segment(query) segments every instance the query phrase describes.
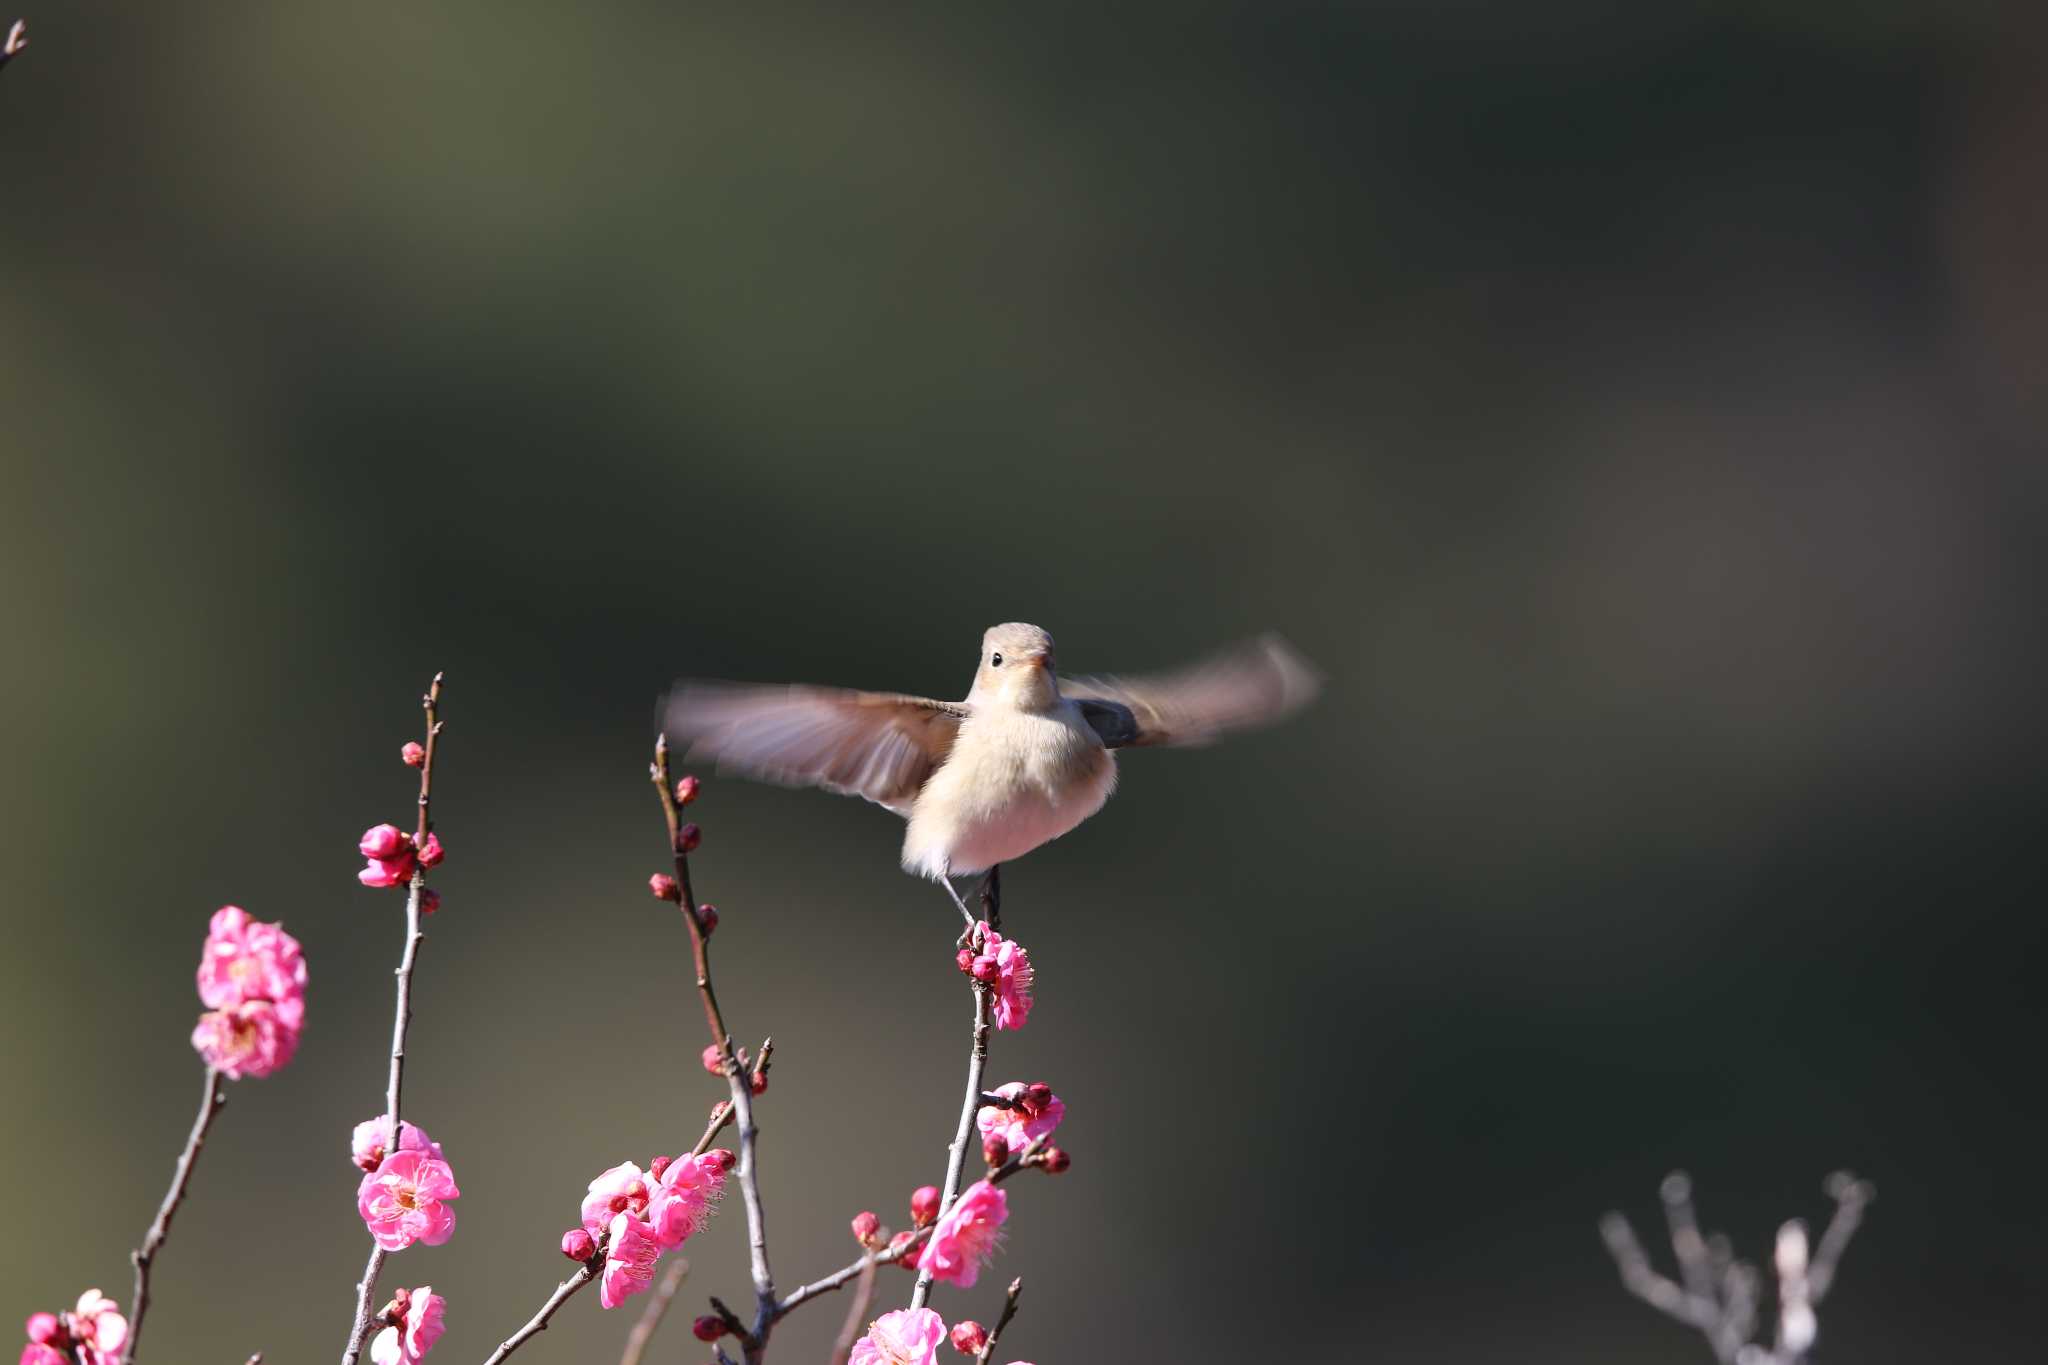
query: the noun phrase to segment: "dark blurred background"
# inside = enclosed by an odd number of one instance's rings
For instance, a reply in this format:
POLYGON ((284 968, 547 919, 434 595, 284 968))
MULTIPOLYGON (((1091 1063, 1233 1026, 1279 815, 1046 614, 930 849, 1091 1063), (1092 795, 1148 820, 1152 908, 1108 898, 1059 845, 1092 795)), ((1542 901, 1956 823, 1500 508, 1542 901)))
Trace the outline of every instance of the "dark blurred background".
MULTIPOLYGON (((2037 826, 2048 219, 2043 29, 2019 6, 1508 3, 747 9, 372 0, 355 5, 42 5, 0 87, 0 594, 6 736, 0 1276, 14 1317, 101 1285, 119 1298, 197 1097, 192 969, 208 913, 231 900, 303 937, 314 974, 305 1048, 277 1079, 237 1085, 160 1266, 147 1343, 158 1364, 337 1355, 364 1251, 347 1134, 381 1105, 399 899, 355 885, 354 837, 408 809, 418 690, 437 667, 450 675, 439 825, 451 851, 422 963, 406 1109, 448 1147, 464 1191, 455 1241, 402 1254, 388 1279, 449 1295, 448 1359, 481 1359, 565 1272, 554 1243, 597 1170, 688 1144, 712 1098, 680 925, 646 896, 664 844, 644 772, 656 695, 682 673, 964 693, 983 626, 1021 618, 1050 627, 1070 670, 1147 670, 1277 627, 1331 676, 1319 707, 1289 727, 1209 751, 1137 754, 1101 817, 1010 870, 1007 919, 1041 971, 1031 1027, 996 1037, 992 1080, 1050 1078, 1070 1102, 1071 1174, 1024 1187, 998 1267, 941 1311, 990 1318, 1010 1274, 1030 1288, 1001 1360, 1705 1361, 1705 1346, 1621 1293, 1594 1226, 1615 1205, 1654 1229, 1658 1178, 1690 1168, 1708 1221, 1761 1257, 1780 1218, 1824 1215, 1823 1175, 1850 1166, 1881 1192, 1822 1317, 1821 1360, 2016 1359, 2038 1352, 2041 960, 2037 826)), ((700 807, 723 993, 739 1030, 778 1039, 762 1145, 774 1264, 789 1285, 848 1259, 847 1219, 941 1173, 969 1022, 944 899, 896 871, 897 821, 859 802, 714 780, 700 807)), ((638 1309, 603 1315, 587 1295, 522 1360, 609 1360, 638 1309)), ((745 1292, 738 1203, 695 1243, 691 1297, 745 1292)), ((839 1299, 790 1319, 776 1358, 822 1360, 839 1299)), ((654 1358, 703 1357, 679 1318, 654 1358)))

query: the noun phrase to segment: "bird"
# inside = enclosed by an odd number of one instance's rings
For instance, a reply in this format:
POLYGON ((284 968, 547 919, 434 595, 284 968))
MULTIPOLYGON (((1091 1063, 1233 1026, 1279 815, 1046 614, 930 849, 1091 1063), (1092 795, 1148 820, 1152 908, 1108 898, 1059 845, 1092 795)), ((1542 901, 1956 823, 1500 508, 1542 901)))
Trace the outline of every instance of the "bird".
POLYGON ((904 870, 942 885, 972 929, 975 922, 952 879, 988 873, 1071 831, 1102 808, 1117 785, 1117 752, 1127 748, 1204 745, 1232 731, 1274 722, 1305 705, 1321 687, 1319 674, 1276 634, 1250 639, 1179 671, 1152 676, 1059 676, 1052 635, 1038 626, 1012 621, 985 631, 971 687, 963 701, 800 684, 770 685, 684 679, 669 694, 664 709, 667 732, 694 759, 758 780, 863 797, 907 820, 901 858, 904 870))

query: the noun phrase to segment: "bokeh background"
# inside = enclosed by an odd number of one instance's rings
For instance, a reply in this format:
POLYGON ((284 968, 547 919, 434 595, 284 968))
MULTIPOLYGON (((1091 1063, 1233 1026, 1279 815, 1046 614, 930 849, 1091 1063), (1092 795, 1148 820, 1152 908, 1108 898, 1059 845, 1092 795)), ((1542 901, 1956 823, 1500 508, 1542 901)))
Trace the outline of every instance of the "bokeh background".
MULTIPOLYGON (((1329 673, 1319 707, 1289 727, 1210 751, 1137 754, 1101 817, 1011 870, 1007 918, 1040 964, 1039 1012, 995 1045, 992 1079, 1050 1078, 1070 1101, 1071 1174, 1027 1187, 997 1270, 942 1311, 989 1318, 1010 1274, 1029 1287, 1004 1360, 1705 1361, 1704 1345, 1621 1293, 1594 1228, 1617 1205, 1655 1229, 1657 1179, 1690 1168, 1708 1221, 1760 1256, 1781 1217, 1824 1214, 1823 1175, 1850 1166, 1881 1192, 1822 1320, 1822 1360, 2025 1359, 2040 1348, 2040 838, 2043 434, 2048 431, 2048 84, 2027 6, 1654 3, 750 8, 365 0, 353 5, 44 4, 0 86, 0 678, 5 716, 0 1308, 15 1318, 99 1284, 118 1296, 197 1099, 191 971, 208 913, 232 900, 302 936, 313 966, 309 1035, 286 1074, 236 1086, 159 1270, 147 1345, 158 1364, 338 1354, 364 1249, 347 1131, 380 1108, 399 900, 355 885, 357 832, 407 810, 416 695, 433 669, 450 675, 439 825, 451 850, 420 973, 407 1109, 449 1147, 464 1191, 455 1241, 401 1255, 392 1279, 450 1296, 445 1359, 480 1359, 564 1273, 554 1243, 598 1169, 688 1143, 712 1098, 680 927, 643 890, 664 849, 644 770, 656 696, 682 673, 962 693, 984 625, 1018 617, 1049 626, 1070 669, 1146 670, 1276 627, 1329 673)), ((775 1267, 792 1284, 847 1260, 846 1219, 938 1176, 957 1101, 969 1016, 942 898, 896 872, 897 823, 861 802, 713 781, 697 877, 721 910, 719 978, 736 1026, 779 1042, 762 1146, 775 1267)), ((631 1319, 582 1298, 523 1360, 610 1360, 631 1319)), ((693 1246, 692 1297, 745 1289, 737 1205, 693 1246)), ((843 1300, 787 1321, 776 1358, 822 1360, 843 1300)), ((703 1357, 678 1320, 654 1358, 703 1357)))

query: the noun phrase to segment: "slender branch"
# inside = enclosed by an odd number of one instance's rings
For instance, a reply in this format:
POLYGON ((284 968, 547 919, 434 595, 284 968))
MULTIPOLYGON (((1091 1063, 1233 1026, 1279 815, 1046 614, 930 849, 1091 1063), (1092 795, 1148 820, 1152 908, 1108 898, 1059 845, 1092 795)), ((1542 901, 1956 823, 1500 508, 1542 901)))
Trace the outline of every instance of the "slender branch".
MULTIPOLYGON (((757 1165, 758 1130, 753 1116, 751 1075, 740 1066, 711 981, 705 924, 694 895, 688 864, 689 843, 671 776, 666 735, 658 737, 651 771, 667 824, 678 893, 690 934, 697 982, 713 1044, 719 1049, 731 1096, 732 1111, 739 1135, 738 1176, 748 1220, 751 1271, 756 1297, 755 1325, 744 1350, 749 1365, 757 1363, 774 1315, 776 1296, 765 1241, 765 1216, 759 1188, 757 1165)), ((757 1065, 765 1067, 767 1044, 757 1065)))
POLYGON ((28 44, 25 20, 16 20, 9 29, 3 42, 0 42, 0 67, 4 67, 7 62, 24 50, 28 44))
MULTIPOLYGON (((974 980, 975 1013, 965 1096, 953 1143, 949 1152, 948 1166, 940 1206, 941 1217, 950 1209, 958 1196, 970 1135, 974 1130, 976 1113, 981 1104, 982 1080, 987 1058, 991 1013, 992 991, 988 984, 974 980)), ((910 1302, 912 1309, 926 1306, 934 1276, 929 1270, 920 1269, 910 1302)))
POLYGON ((150 1277, 153 1260, 167 1238, 174 1216, 186 1194, 194 1165, 215 1117, 226 1101, 224 1084, 218 1070, 208 1066, 204 1075, 201 1103, 182 1152, 176 1162, 173 1180, 140 1247, 129 1256, 134 1269, 133 1309, 127 1341, 126 1359, 134 1359, 149 1301, 150 1277))
POLYGON ((671 1263, 629 1335, 619 1365, 639 1365, 648 1343, 667 1313, 690 1267, 687 1259, 677 1258, 671 1263))
POLYGON ((829 1365, 847 1365, 856 1342, 862 1334, 862 1327, 872 1300, 876 1265, 876 1256, 871 1252, 860 1261, 856 1290, 834 1345, 829 1365))
POLYGON ((485 1365, 499 1365, 530 1338, 547 1329, 551 1317, 575 1293, 596 1278, 604 1262, 604 1253, 601 1249, 570 1278, 562 1282, 536 1313, 516 1332, 499 1346, 486 1361, 485 1365))
POLYGON ((1836 1202, 1836 1208, 1819 1241, 1808 1276, 1812 1304, 1817 1306, 1825 1297, 1831 1287, 1841 1256, 1861 1222, 1865 1209, 1876 1198, 1873 1186, 1845 1171, 1831 1175, 1826 1183, 1827 1192, 1836 1202))
POLYGON ((260 1351, 251 1355, 245 1365, 262 1365, 263 1357, 260 1351))
POLYGON ((1013 1279, 1007 1289, 1004 1308, 988 1335, 987 1339, 975 1357, 977 1365, 986 1365, 993 1353, 998 1340, 1006 1327, 1016 1315, 1018 1301, 1021 1291, 1021 1276, 1013 1279))
MULTIPOLYGON (((406 942, 396 973, 396 997, 386 1095, 385 1133, 388 1150, 396 1152, 402 1148, 401 1105, 406 1036, 411 1017, 411 983, 423 934, 421 926, 426 869, 415 864, 406 899, 406 942)), ((425 718, 426 741, 420 771, 414 849, 421 849, 432 832, 431 789, 439 738, 443 727, 437 713, 445 676, 436 672, 422 701, 425 718)), ((357 1287, 357 1308, 341 1365, 355 1365, 375 1322, 372 1303, 386 1252, 374 1246, 357 1287)))

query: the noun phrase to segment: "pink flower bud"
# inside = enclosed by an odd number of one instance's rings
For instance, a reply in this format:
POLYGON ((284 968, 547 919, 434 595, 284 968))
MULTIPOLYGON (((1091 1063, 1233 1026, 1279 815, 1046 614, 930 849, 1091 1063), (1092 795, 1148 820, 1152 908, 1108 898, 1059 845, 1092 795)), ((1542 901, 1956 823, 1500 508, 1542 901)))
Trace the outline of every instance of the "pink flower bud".
POLYGON ((874 1246, 879 1236, 880 1224, 877 1215, 871 1211, 862 1211, 851 1220, 850 1228, 855 1241, 866 1248, 874 1246))
POLYGON ((765 1072, 757 1070, 751 1074, 749 1080, 751 1093, 758 1096, 764 1093, 768 1087, 768 1077, 765 1072))
POLYGON ((997 981, 1001 974, 1000 965, 994 957, 982 956, 973 960, 969 972, 976 981, 988 984, 997 981))
POLYGON ((1050 1086, 1044 1083, 1033 1083, 1025 1088, 1020 1097, 1025 1109, 1030 1116, 1035 1117, 1043 1113, 1051 1104, 1054 1096, 1050 1086))
POLYGON ((706 1156, 717 1161, 721 1169, 730 1172, 736 1165, 738 1160, 734 1153, 728 1149, 720 1148, 714 1148, 709 1151, 706 1156))
POLYGON ((1060 1174, 1066 1172, 1071 1164, 1070 1156, 1065 1150, 1056 1146, 1048 1146, 1042 1150, 1040 1157, 1044 1170, 1051 1174, 1060 1174))
POLYGON ((910 1254, 905 1254, 915 1239, 915 1232, 907 1230, 896 1234, 890 1239, 889 1250, 890 1254, 899 1254, 899 1258, 893 1263, 905 1269, 915 1271, 918 1257, 910 1254))
POLYGON ((980 1324, 971 1320, 961 1320, 954 1325, 950 1333, 950 1340, 955 1350, 965 1355, 974 1355, 980 1352, 988 1340, 987 1330, 980 1324))
POLYGON ((358 872, 359 881, 365 886, 373 888, 386 888, 402 885, 409 881, 415 869, 415 854, 409 846, 403 846, 397 854, 387 857, 370 857, 365 867, 358 872))
POLYGON ((730 1100, 718 1100, 710 1107, 709 1119, 722 1121, 730 1107, 730 1100))
POLYGON ((396 826, 389 824, 380 824, 366 831, 359 840, 359 850, 366 859, 388 859, 396 856, 409 845, 407 838, 396 826))
POLYGON ((1007 1161, 1009 1154, 1008 1142, 1000 1133, 987 1138, 983 1144, 983 1149, 985 1164, 992 1168, 1001 1166, 1007 1161))
POLYGON ((971 974, 976 955, 969 949, 963 948, 956 953, 956 962, 959 970, 964 974, 971 974))
POLYGON ((62 1326, 56 1315, 48 1312, 38 1312, 29 1316, 26 1322, 27 1338, 30 1343, 48 1346, 54 1345, 62 1335, 62 1326))
POLYGON ((914 1191, 909 1205, 914 1226, 920 1229, 929 1225, 939 1216, 940 1193, 936 1186, 926 1185, 914 1191))
POLYGON ((425 915, 432 914, 440 907, 441 899, 437 891, 430 888, 422 888, 421 905, 421 913, 425 915))
POLYGON ((418 859, 422 866, 431 868, 443 861, 444 851, 437 835, 430 832, 423 843, 419 846, 418 859))
POLYGON ((682 826, 679 835, 680 846, 685 853, 693 852, 698 848, 701 842, 701 830, 696 824, 690 823, 682 826))
POLYGON ((693 1335, 699 1340, 705 1342, 713 1342, 726 1335, 728 1328, 721 1318, 715 1315, 707 1314, 696 1318, 692 1325, 693 1335))
POLYGON ((676 781, 675 788, 675 798, 679 806, 687 806, 697 799, 701 785, 698 778, 693 775, 686 775, 676 781))
POLYGON ((648 882, 650 892, 655 898, 672 902, 679 902, 680 896, 678 885, 672 876, 662 873, 651 875, 648 882))
POLYGON ((656 1155, 650 1159, 648 1170, 649 1176, 658 1182, 664 1172, 671 1163, 671 1158, 664 1155, 656 1155))
POLYGON ((724 1072, 721 1048, 716 1043, 704 1047, 701 1057, 703 1068, 711 1075, 722 1076, 724 1072))
POLYGON ((410 741, 402 746, 401 756, 406 765, 416 768, 423 767, 425 760, 425 749, 417 742, 410 741))
POLYGON ((595 1253, 596 1248, 594 1240, 589 1232, 580 1227, 567 1230, 561 1237, 561 1251, 568 1258, 580 1262, 589 1260, 595 1253))
POLYGON ((703 936, 709 938, 715 930, 719 921, 719 915, 717 909, 712 904, 703 904, 698 907, 698 914, 703 936))

